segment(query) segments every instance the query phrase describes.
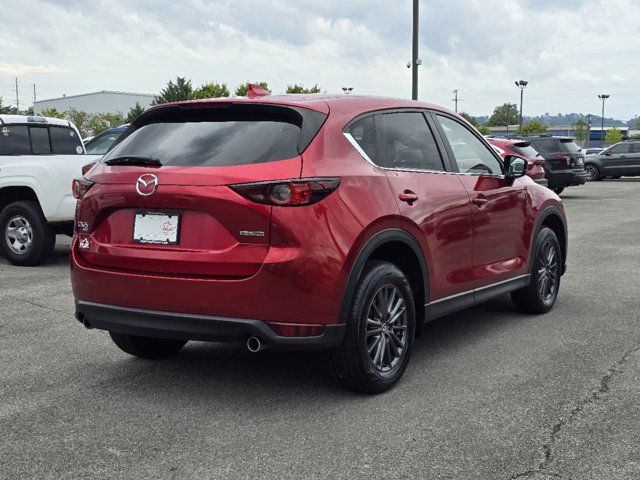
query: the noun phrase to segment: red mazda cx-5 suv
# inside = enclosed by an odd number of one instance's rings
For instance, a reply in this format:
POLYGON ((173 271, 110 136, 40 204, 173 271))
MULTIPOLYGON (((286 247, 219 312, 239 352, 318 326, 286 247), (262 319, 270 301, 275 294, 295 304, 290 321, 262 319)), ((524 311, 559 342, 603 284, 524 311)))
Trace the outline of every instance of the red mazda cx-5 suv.
POLYGON ((502 138, 487 138, 488 141, 498 153, 503 160, 508 155, 522 157, 527 161, 526 174, 539 184, 546 186, 548 185, 544 168, 545 164, 545 160, 531 145, 531 143, 526 141, 502 138))
POLYGON ((524 176, 525 161, 508 156, 503 163, 485 140, 460 117, 437 106, 412 101, 360 96, 267 96, 253 88, 250 97, 183 102, 152 107, 140 116, 98 164, 74 183, 74 194, 78 200, 71 270, 77 317, 86 327, 107 330, 118 348, 137 357, 160 358, 177 352, 189 340, 244 342, 252 352, 266 347, 327 349, 337 376, 349 389, 377 393, 389 388, 402 376, 424 322, 509 292, 518 308, 540 314, 553 308, 565 266, 567 238, 564 208, 556 195, 524 176))

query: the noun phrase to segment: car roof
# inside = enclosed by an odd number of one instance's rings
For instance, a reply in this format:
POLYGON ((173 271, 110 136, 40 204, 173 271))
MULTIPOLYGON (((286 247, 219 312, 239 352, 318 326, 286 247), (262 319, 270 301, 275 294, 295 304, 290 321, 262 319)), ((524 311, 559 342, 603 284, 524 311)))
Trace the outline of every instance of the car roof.
POLYGON ((366 95, 346 94, 287 94, 283 95, 271 95, 257 96, 252 98, 246 97, 230 97, 211 99, 194 100, 175 102, 153 106, 149 110, 169 105, 210 106, 227 103, 260 104, 278 105, 311 109, 326 114, 330 112, 347 114, 351 113, 355 115, 369 111, 397 108, 425 108, 448 113, 454 113, 449 110, 433 104, 404 99, 366 95))
POLYGON ((46 117, 35 115, 20 115, 2 114, 0 117, 0 123, 13 124, 26 124, 41 125, 45 124, 70 127, 73 125, 68 120, 50 117, 46 117))

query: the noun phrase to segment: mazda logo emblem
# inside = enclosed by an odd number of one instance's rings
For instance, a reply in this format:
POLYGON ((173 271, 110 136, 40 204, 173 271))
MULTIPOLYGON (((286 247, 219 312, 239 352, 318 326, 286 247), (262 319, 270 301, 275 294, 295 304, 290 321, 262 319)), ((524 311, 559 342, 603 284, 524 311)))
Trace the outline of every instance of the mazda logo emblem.
POLYGON ((158 187, 158 179, 155 175, 151 174, 144 174, 139 177, 136 182, 136 192, 142 196, 148 196, 153 195, 156 191, 158 187))

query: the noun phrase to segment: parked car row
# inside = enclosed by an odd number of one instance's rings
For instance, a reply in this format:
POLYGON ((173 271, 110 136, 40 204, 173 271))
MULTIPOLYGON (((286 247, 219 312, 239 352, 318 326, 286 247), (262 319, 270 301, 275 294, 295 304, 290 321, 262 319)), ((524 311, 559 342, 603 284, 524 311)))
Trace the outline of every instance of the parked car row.
POLYGON ((601 180, 607 177, 614 178, 619 178, 622 176, 640 176, 640 141, 622 141, 608 148, 597 154, 588 156, 585 161, 585 167, 589 180, 601 180))

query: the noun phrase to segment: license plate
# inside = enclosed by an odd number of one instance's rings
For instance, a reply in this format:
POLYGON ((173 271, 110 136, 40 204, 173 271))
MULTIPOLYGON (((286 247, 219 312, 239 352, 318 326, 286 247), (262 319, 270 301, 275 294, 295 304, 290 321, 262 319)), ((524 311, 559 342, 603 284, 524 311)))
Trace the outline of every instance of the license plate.
POLYGON ((142 212, 135 213, 133 240, 138 243, 173 245, 178 244, 180 221, 180 215, 176 213, 142 212))

